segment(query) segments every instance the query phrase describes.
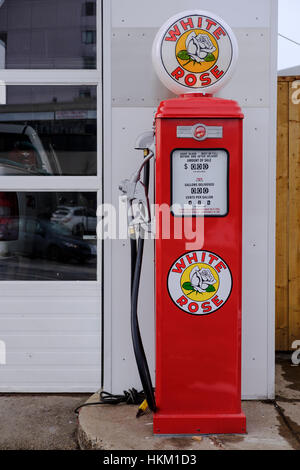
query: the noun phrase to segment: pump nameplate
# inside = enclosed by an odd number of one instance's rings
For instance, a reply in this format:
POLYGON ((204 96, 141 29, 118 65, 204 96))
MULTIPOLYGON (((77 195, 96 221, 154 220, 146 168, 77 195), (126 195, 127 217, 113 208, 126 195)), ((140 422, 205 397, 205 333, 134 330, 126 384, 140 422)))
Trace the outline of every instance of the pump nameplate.
POLYGON ((223 126, 208 126, 199 123, 193 126, 177 126, 177 138, 192 138, 196 140, 200 141, 204 140, 208 138, 223 138, 223 126))

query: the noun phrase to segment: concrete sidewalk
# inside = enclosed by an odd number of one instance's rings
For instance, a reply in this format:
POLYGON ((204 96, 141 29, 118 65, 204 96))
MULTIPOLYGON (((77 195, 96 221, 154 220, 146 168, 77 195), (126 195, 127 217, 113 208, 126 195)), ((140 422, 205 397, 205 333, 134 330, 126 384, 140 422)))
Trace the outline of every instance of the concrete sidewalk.
MULTIPOLYGON (((243 402, 243 410, 247 417, 248 434, 244 435, 173 437, 152 436, 152 418, 151 413, 136 420, 135 415, 137 410, 136 406, 121 405, 115 406, 102 405, 83 408, 80 412, 78 438, 81 449, 124 450, 259 450, 300 450, 300 366, 291 366, 290 355, 280 355, 278 359, 276 370, 277 394, 275 401, 249 401, 243 402)), ((95 395, 89 399, 90 402, 99 400, 99 396, 95 395)))
POLYGON ((78 450, 77 429, 81 448, 85 449, 146 449, 196 450, 207 449, 212 450, 235 449, 300 449, 300 367, 291 366, 289 355, 282 355, 278 357, 276 369, 277 395, 275 403, 263 402, 244 402, 243 406, 248 422, 248 434, 244 436, 204 436, 169 438, 152 436, 152 415, 147 415, 139 419, 135 419, 136 407, 124 405, 118 407, 104 406, 83 408, 80 413, 78 429, 74 409, 89 398, 86 395, 0 395, 0 421, 1 425, 0 442, 0 450, 38 449, 45 450, 78 450))
POLYGON ((0 423, 1 427, 0 438, 0 450, 75 450, 79 448, 77 440, 77 418, 74 413, 74 409, 87 399, 89 395, 52 395, 36 394, 32 395, 28 394, 24 395, 0 395, 0 423))

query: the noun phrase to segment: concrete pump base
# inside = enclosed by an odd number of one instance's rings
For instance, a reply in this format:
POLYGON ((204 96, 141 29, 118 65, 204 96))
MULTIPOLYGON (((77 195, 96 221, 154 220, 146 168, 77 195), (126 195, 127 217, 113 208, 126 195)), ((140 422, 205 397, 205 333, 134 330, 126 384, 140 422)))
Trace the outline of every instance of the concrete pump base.
MULTIPOLYGON (((276 369, 277 375, 277 392, 276 401, 244 401, 242 407, 247 419, 247 435, 213 435, 177 436, 153 435, 153 417, 151 413, 136 419, 137 406, 129 405, 101 405, 82 408, 79 415, 78 440, 81 449, 116 450, 251 450, 300 450, 300 397, 299 366, 294 368, 286 357, 283 361, 279 358, 276 369)), ((87 401, 91 402, 100 400, 96 393, 87 401)))

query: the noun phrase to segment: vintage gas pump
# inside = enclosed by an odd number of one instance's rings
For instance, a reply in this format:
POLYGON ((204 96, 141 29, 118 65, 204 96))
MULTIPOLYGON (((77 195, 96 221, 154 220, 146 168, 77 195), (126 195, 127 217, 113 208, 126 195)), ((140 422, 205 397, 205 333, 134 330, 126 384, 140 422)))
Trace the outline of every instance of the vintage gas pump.
MULTIPOLYGON (((241 409, 241 296, 242 274, 242 151, 243 115, 237 102, 212 97, 229 80, 237 60, 238 51, 236 39, 230 27, 214 14, 202 11, 187 11, 175 16, 165 23, 157 34, 153 47, 153 63, 159 77, 164 84, 179 97, 164 101, 159 105, 155 120, 155 202, 158 208, 163 205, 169 205, 171 220, 185 222, 202 218, 205 241, 192 250, 188 249, 185 235, 180 238, 174 232, 176 223, 170 226, 170 237, 164 237, 164 224, 157 224, 155 260, 156 294, 156 376, 155 399, 147 367, 139 365, 143 385, 154 412, 154 434, 246 433, 246 419, 241 409)), ((147 194, 147 185, 137 186, 136 177, 131 190, 131 200, 136 199, 142 202, 147 194)), ((146 166, 154 152, 154 147, 148 144, 145 148, 146 166)), ((139 345, 135 342, 136 356, 139 364, 139 345)), ((140 270, 133 282, 137 288, 140 270)), ((137 302, 135 297, 134 305, 136 314, 137 302)))

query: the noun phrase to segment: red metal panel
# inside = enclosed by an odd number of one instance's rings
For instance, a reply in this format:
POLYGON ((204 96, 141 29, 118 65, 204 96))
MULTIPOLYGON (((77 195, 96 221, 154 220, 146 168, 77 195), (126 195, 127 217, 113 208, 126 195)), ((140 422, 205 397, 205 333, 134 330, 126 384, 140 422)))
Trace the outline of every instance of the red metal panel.
POLYGON ((156 119, 156 204, 171 204, 171 154, 174 149, 226 149, 229 153, 229 214, 224 217, 205 217, 205 245, 198 250, 213 252, 223 259, 230 269, 233 281, 232 289, 228 299, 219 309, 209 315, 194 315, 184 312, 170 297, 167 286, 168 273, 174 262, 187 252, 185 239, 175 239, 171 223, 171 239, 163 239, 162 234, 163 227, 159 227, 156 243, 156 398, 158 410, 154 417, 154 433, 161 434, 232 433, 246 433, 246 420, 241 410, 241 295, 242 273, 242 120, 243 116, 236 102, 208 97, 181 97, 161 103, 156 119), (192 138, 178 139, 176 132, 177 126, 192 126, 200 122, 207 126, 223 126, 223 139, 215 138, 199 141, 192 138))
POLYGON ((199 94, 186 94, 188 95, 183 95, 179 98, 170 99, 160 103, 156 114, 156 118, 166 119, 167 118, 179 118, 177 117, 185 118, 202 117, 221 119, 219 118, 232 118, 236 119, 238 118, 242 119, 244 116, 237 102, 220 98, 214 98, 206 96, 199 96, 199 94))

